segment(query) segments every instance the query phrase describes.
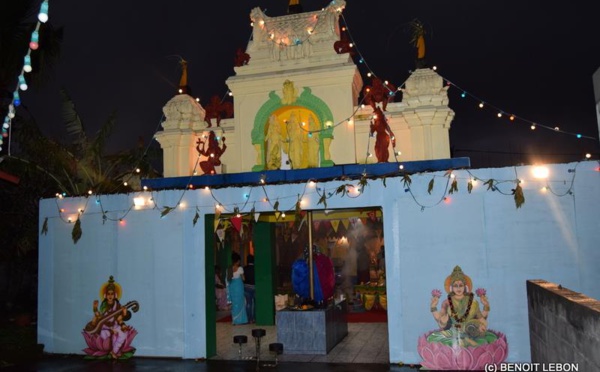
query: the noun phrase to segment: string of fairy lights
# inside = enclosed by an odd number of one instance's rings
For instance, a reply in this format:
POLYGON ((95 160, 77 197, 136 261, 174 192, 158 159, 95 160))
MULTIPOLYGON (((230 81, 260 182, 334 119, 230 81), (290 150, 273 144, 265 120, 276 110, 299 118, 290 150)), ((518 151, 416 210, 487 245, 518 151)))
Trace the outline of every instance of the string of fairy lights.
POLYGON ((45 0, 41 3, 37 18, 38 20, 34 29, 31 34, 29 45, 27 52, 23 59, 23 65, 20 73, 17 79, 17 83, 11 100, 8 106, 8 111, 2 126, 2 135, 0 138, 0 150, 1 152, 5 137, 8 141, 8 155, 10 155, 10 133, 12 120, 16 115, 16 109, 21 103, 20 91, 25 91, 29 88, 24 74, 32 72, 31 53, 39 49, 39 35, 41 23, 47 23, 49 16, 49 0, 45 0))
MULTIPOLYGON (((256 205, 262 204, 261 210, 268 209, 274 211, 280 223, 286 221, 286 213, 293 213, 295 217, 303 210, 323 204, 323 209, 327 209, 326 201, 336 195, 346 196, 350 198, 357 198, 363 195, 368 184, 363 178, 357 183, 350 181, 343 181, 341 185, 331 186, 332 181, 324 182, 322 187, 316 180, 310 180, 304 183, 301 191, 294 195, 280 195, 274 198, 269 195, 266 178, 262 178, 257 184, 241 187, 242 201, 223 203, 223 198, 231 199, 231 195, 221 197, 216 193, 218 189, 207 187, 198 190, 210 198, 212 202, 195 205, 182 201, 188 188, 183 190, 175 206, 159 205, 156 194, 152 191, 141 192, 133 198, 133 202, 127 209, 109 211, 102 205, 102 195, 95 195, 96 204, 100 204, 100 212, 86 211, 90 198, 85 198, 81 206, 72 211, 59 204, 63 197, 55 198, 59 217, 46 217, 43 225, 46 229, 48 218, 58 218, 65 223, 75 223, 74 229, 81 231, 80 218, 84 213, 89 216, 101 215, 103 225, 109 220, 124 225, 127 216, 133 209, 137 212, 159 210, 161 219, 174 210, 195 208, 194 225, 197 221, 201 210, 214 210, 217 225, 232 218, 257 218, 256 205), (257 195, 253 197, 254 189, 262 191, 264 196, 257 195), (321 198, 314 206, 314 196, 321 198), (288 205, 283 208, 282 203, 288 205)), ((474 188, 481 187, 504 196, 515 197, 515 190, 526 184, 537 184, 541 194, 549 193, 557 197, 572 196, 577 169, 581 162, 577 162, 573 168, 567 170, 569 176, 564 179, 550 179, 546 167, 536 167, 532 169, 531 178, 527 178, 523 175, 518 175, 515 167, 515 179, 484 179, 471 170, 449 170, 442 174, 421 174, 432 177, 428 184, 427 195, 414 192, 410 175, 395 172, 376 180, 385 186, 385 178, 400 178, 398 182, 404 185, 403 192, 408 193, 421 210, 451 203, 453 194, 464 188, 471 194, 474 188), (443 188, 435 187, 435 180, 442 180, 443 188), (457 186, 460 180, 461 186, 457 186)), ((595 170, 600 171, 600 166, 595 170)))
MULTIPOLYGON (((223 203, 215 189, 208 186, 198 187, 212 199, 211 204, 186 205, 182 202, 187 191, 197 188, 191 183, 200 161, 199 155, 188 183, 188 187, 184 188, 175 206, 159 205, 155 194, 144 186, 144 192, 150 192, 150 197, 146 199, 142 195, 135 197, 132 205, 124 210, 107 211, 102 204, 102 194, 95 195, 96 203, 100 205, 100 212, 103 223, 110 221, 124 223, 125 218, 132 210, 141 211, 159 210, 161 219, 177 208, 195 208, 194 226, 200 209, 214 209, 216 215, 226 218, 230 216, 240 217, 255 216, 257 203, 263 203, 280 215, 283 220, 286 216, 286 212, 296 212, 307 207, 307 196, 315 195, 319 197, 317 205, 322 204, 325 209, 328 198, 338 195, 354 198, 361 196, 368 185, 369 176, 366 167, 359 182, 346 181, 334 187, 319 187, 315 179, 305 182, 302 192, 292 195, 279 196, 274 199, 270 197, 266 187, 269 183, 266 176, 262 175, 257 185, 245 185, 249 188, 243 194, 240 202, 223 203), (264 196, 253 197, 253 189, 261 189, 264 196), (116 217, 109 217, 109 213, 116 215, 116 217), (279 202, 284 202, 286 206, 282 206, 279 202)), ((517 176, 515 166, 515 178, 506 180, 486 179, 479 177, 470 170, 449 170, 444 175, 433 174, 427 191, 430 196, 433 191, 436 179, 443 179, 444 186, 439 193, 440 197, 428 205, 424 200, 431 200, 430 197, 417 195, 413 190, 410 175, 405 173, 400 163, 398 171, 386 175, 370 178, 376 178, 385 185, 386 178, 401 178, 405 192, 409 194, 422 211, 450 201, 452 194, 459 191, 458 181, 465 182, 468 193, 479 183, 486 185, 488 190, 507 196, 514 196, 524 182, 529 182, 517 176)), ((594 137, 563 131, 558 128, 539 124, 496 107, 468 92, 442 76, 447 85, 460 90, 462 98, 470 97, 479 102, 479 107, 494 109, 500 117, 506 115, 511 121, 519 120, 531 124, 531 129, 542 128, 565 134, 572 135, 578 138, 594 139, 594 137)), ((570 180, 551 181, 546 178, 545 185, 541 187, 540 192, 548 192, 559 197, 572 195, 577 165, 568 171, 572 174, 570 180), (550 186, 555 182, 570 185, 566 191, 559 192, 550 186)), ((353 39, 346 21, 339 9, 344 25, 341 30, 348 33, 351 48, 356 52, 359 65, 366 67, 368 79, 378 77, 372 70, 353 39)), ((330 123, 324 128, 316 130, 305 129, 298 123, 301 129, 307 132, 309 137, 314 133, 322 132, 346 123, 352 125, 358 109, 364 108, 364 95, 351 115, 336 123, 330 123)), ((70 213, 60 207, 59 200, 64 198, 64 194, 57 194, 57 206, 61 220, 68 223, 73 223, 73 217, 63 218, 70 213)), ((390 89, 392 85, 385 81, 384 85, 392 98, 406 85, 407 79, 396 89, 390 89)), ((76 214, 77 220, 85 213, 93 214, 96 212, 85 212, 85 206, 78 209, 76 214)), ((372 155, 369 151, 371 134, 369 134, 365 163, 372 155)), ((393 151, 393 156, 398 163, 399 151, 393 151)), ((533 175, 536 182, 544 178, 533 175)), ((306 42, 312 33, 308 31, 308 37, 300 42, 306 42)), ((279 46, 284 47, 289 45, 279 42, 279 46)), ((227 95, 232 95, 231 91, 227 91, 223 98, 227 95)), ((92 189, 88 195, 93 195, 92 189)), ((269 38, 275 42, 274 37, 269 38)), ((517 203, 517 208, 521 205, 517 203)))

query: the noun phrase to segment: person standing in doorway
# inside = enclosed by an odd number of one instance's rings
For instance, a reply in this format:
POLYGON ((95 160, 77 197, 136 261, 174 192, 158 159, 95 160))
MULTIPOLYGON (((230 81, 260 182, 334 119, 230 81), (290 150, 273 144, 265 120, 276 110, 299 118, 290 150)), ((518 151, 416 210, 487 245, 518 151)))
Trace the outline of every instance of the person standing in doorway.
POLYGON ((244 289, 244 293, 246 301, 246 311, 249 324, 255 322, 255 277, 254 256, 250 254, 247 257, 247 264, 244 268, 245 278, 244 289))
POLYGON ((232 256, 232 265, 228 269, 227 277, 228 281, 228 293, 232 306, 231 310, 232 322, 235 325, 248 323, 246 312, 244 290, 244 282, 245 278, 244 274, 244 270, 241 264, 241 258, 239 254, 233 251, 232 256))

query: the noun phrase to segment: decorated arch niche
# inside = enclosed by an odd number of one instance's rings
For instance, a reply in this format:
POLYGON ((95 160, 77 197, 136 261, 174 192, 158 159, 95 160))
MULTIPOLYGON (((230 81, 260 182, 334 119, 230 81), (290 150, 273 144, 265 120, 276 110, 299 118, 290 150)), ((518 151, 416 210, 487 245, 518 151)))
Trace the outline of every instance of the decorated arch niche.
POLYGON ((333 166, 333 162, 330 158, 329 148, 333 137, 333 115, 326 103, 318 97, 313 95, 309 87, 304 87, 299 97, 295 96, 292 82, 285 81, 283 99, 272 90, 269 94, 269 98, 260 108, 255 117, 253 129, 251 135, 257 158, 252 170, 257 171, 281 168, 281 150, 287 154, 290 160, 292 169, 333 166), (290 89, 292 93, 288 94, 290 89))

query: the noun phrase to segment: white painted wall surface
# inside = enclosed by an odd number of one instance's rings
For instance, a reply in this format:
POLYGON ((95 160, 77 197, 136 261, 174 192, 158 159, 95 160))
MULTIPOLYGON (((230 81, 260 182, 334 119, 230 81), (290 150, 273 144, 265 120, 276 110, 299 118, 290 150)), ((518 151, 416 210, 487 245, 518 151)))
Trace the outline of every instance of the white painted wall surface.
MULTIPOLYGON (((550 181, 533 180, 530 166, 470 170, 471 174, 481 179, 522 180, 526 202, 516 210, 512 195, 502 195, 516 186, 511 182, 499 184, 499 191, 487 191, 481 180, 469 195, 466 190, 469 173, 465 170, 456 170, 459 191, 437 205, 446 185, 442 172, 412 175, 411 192, 407 192, 400 178, 387 178, 387 188, 378 180, 370 180, 363 194, 355 198, 335 196, 328 200, 328 208, 383 207, 386 253, 390 362, 420 363, 416 348, 418 336, 436 327, 429 309, 431 289, 442 289, 445 278, 457 264, 473 279, 474 287, 487 289, 491 307, 489 328, 506 333, 509 345, 509 361, 530 361, 525 280, 544 279, 600 299, 600 251, 597 246, 600 239, 600 175, 597 162, 550 165, 550 181), (539 189, 549 184, 555 194, 567 193, 574 175, 572 194, 559 197, 550 192, 542 193, 539 189), (435 174, 435 186, 431 195, 427 194, 427 185, 435 174)), ((123 288, 122 302, 137 300, 141 307, 128 323, 140 332, 133 342, 137 356, 159 356, 197 358, 206 356, 204 304, 204 213, 214 213, 214 200, 206 190, 187 190, 183 196, 181 207, 162 218, 153 204, 128 212, 123 223, 108 221, 103 224, 100 206, 95 197, 42 200, 40 204, 40 226, 47 217, 49 232, 40 236, 38 340, 48 353, 81 353, 86 344, 80 332, 92 316, 92 301, 98 298, 99 287, 113 274, 123 288), (86 209, 81 217, 83 236, 75 246, 71 239, 72 226, 59 218, 58 208, 64 208, 65 219, 81 208, 86 209), (195 227, 192 223, 197 206, 201 216, 195 227)), ((182 195, 182 189, 151 193, 100 196, 101 204, 110 218, 120 217, 129 209, 135 196, 153 197, 159 206, 175 206, 182 195)), ((245 187, 213 190, 215 197, 227 207, 244 206, 244 193, 251 193, 246 213, 254 203, 257 211, 270 211, 261 187, 245 187)), ((270 200, 280 200, 280 210, 294 209, 297 194, 302 194, 305 184, 266 186, 270 200)), ((306 186, 304 209, 321 209, 315 190, 306 186)), ((335 181, 316 185, 333 191, 342 183, 335 181)))

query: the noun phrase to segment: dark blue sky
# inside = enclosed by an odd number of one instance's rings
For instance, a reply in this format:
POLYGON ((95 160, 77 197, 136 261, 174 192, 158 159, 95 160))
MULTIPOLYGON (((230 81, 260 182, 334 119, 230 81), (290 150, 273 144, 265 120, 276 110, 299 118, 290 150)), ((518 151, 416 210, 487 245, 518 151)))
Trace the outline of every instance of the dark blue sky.
MULTIPOLYGON (((555 4, 537 0, 475 1, 430 1, 348 0, 344 15, 358 49, 375 74, 397 85, 405 81, 414 65, 415 50, 409 43, 408 22, 417 17, 428 27, 427 58, 430 65, 436 65, 440 74, 468 92, 467 98, 460 98, 461 90, 450 88, 450 104, 456 113, 450 134, 455 156, 469 156, 473 167, 499 166, 530 162, 542 153, 548 162, 579 161, 587 151, 600 156, 599 142, 542 129, 531 131, 528 124, 519 120, 498 119, 495 111, 478 109, 475 96, 504 111, 546 126, 557 126, 566 131, 598 138, 592 75, 600 66, 600 23, 595 18, 597 13, 590 1, 579 7, 565 3, 555 4)), ((118 111, 117 126, 109 145, 112 151, 134 146, 141 135, 148 143, 159 126, 163 106, 176 92, 179 76, 177 60, 173 55, 183 56, 189 62, 189 81, 194 93, 205 104, 212 95, 226 93, 225 80, 233 74, 233 58, 237 48, 246 46, 251 33, 249 14, 252 7, 261 6, 269 16, 284 15, 288 0, 228 0, 211 2, 174 0, 161 2, 107 0, 101 2, 57 0, 50 2, 50 21, 65 30, 61 60, 50 83, 40 90, 23 92, 22 100, 34 114, 45 132, 53 136, 61 136, 59 87, 64 87, 68 90, 89 132, 93 133, 114 109, 118 111)), ((326 5, 326 0, 303 0, 304 11, 317 10, 326 5)), ((369 83, 365 70, 361 68, 365 82, 369 83)))

